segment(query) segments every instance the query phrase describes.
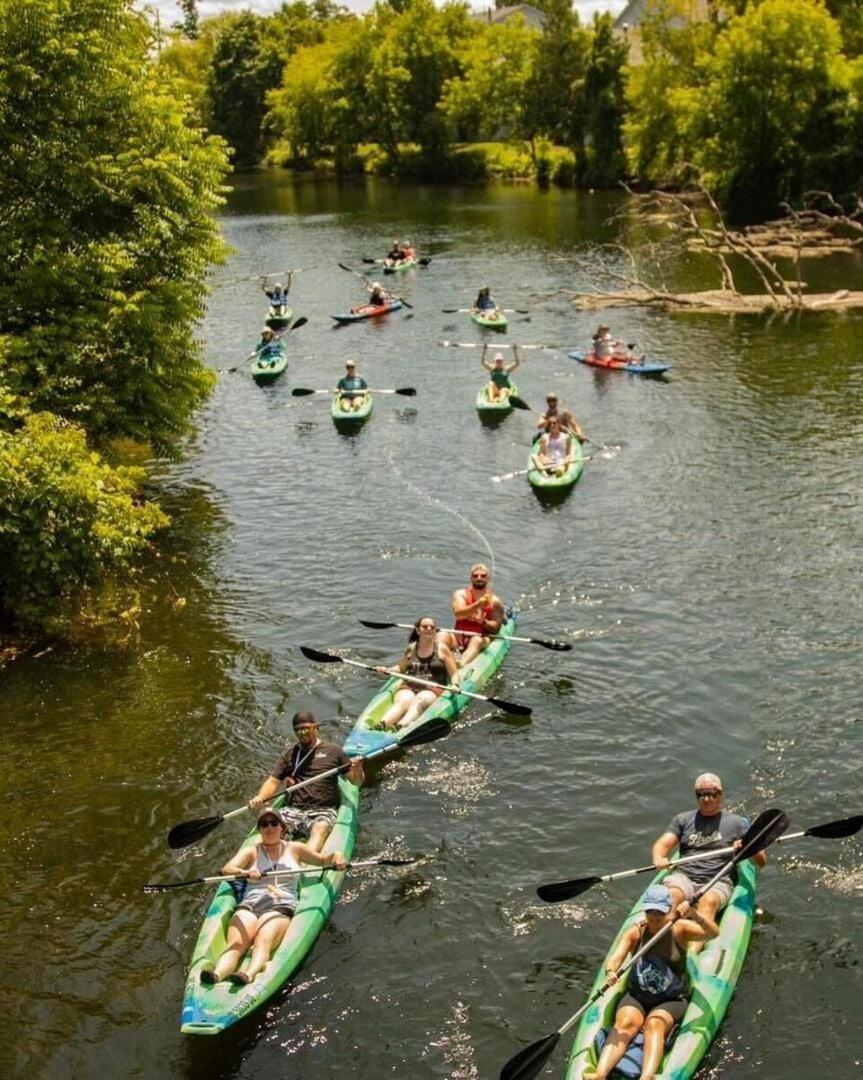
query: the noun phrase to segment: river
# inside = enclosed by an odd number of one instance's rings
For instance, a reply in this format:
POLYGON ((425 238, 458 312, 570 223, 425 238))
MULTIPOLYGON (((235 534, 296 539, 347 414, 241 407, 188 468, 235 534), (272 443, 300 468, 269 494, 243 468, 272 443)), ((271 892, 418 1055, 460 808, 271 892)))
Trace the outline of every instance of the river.
MULTIPOLYGON (((440 309, 467 306, 480 285, 530 316, 513 315, 506 341, 577 346, 587 343, 598 317, 577 311, 559 290, 589 288, 590 244, 632 235, 632 225, 606 223, 618 197, 504 185, 443 189, 262 175, 240 177, 221 218, 233 255, 215 274, 203 332, 209 365, 231 368, 254 346, 264 310, 257 274, 301 265, 290 300, 309 323, 291 335, 288 377, 261 389, 243 373, 224 373, 181 463, 159 462, 155 476, 173 520, 135 642, 123 651, 55 650, 8 666, 0 688, 5 909, 0 1074, 33 1077, 489 1079, 519 1047, 552 1031, 581 1004, 605 949, 645 878, 594 889, 567 905, 544 905, 534 893, 541 882, 640 865, 674 813, 693 806, 692 779, 705 768, 722 774, 728 806, 749 814, 781 805, 798 829, 861 811, 861 436, 863 432, 863 319, 830 313, 783 322, 623 309, 608 313, 615 333, 674 365, 664 382, 581 367, 559 350, 527 352, 516 382, 534 407, 554 387, 595 442, 580 483, 563 503, 541 504, 522 476, 497 484, 490 477, 524 467, 534 417, 517 411, 494 429, 479 424, 473 402, 482 378, 477 350, 441 348, 439 340, 482 341, 470 319, 440 309), (474 705, 447 738, 379 767, 362 795, 358 854, 423 853, 429 857, 409 870, 354 874, 330 923, 287 992, 216 1040, 179 1035, 179 1013, 186 966, 209 895, 206 888, 143 896, 141 883, 214 873, 243 837, 245 822, 236 820, 186 852, 170 852, 164 834, 174 822, 242 805, 284 747, 294 710, 312 706, 330 738, 341 742, 378 683, 357 669, 313 666, 298 651, 302 643, 381 664, 399 655, 404 632, 364 630, 360 617, 405 623, 426 612, 446 620, 449 595, 477 558, 493 565, 496 591, 519 608, 522 634, 572 642, 566 654, 515 644, 490 692, 533 706, 530 721, 474 705), (397 283, 413 308, 384 320, 336 329, 328 316, 362 300, 363 284, 336 263, 359 269, 399 235, 432 260, 397 283), (326 398, 292 398, 291 388, 332 386, 350 354, 372 387, 416 387, 417 397, 378 397, 370 423, 353 438, 334 431, 326 398)), ((759 886, 760 915, 735 999, 700 1077, 772 1080, 859 1076, 863 859, 857 840, 803 841, 774 849, 759 886)), ((670 280, 694 289, 716 280, 692 260, 666 266, 670 280)), ((813 265, 812 287, 849 286, 847 263, 813 265)), ((563 1077, 569 1035, 544 1075, 563 1077)))

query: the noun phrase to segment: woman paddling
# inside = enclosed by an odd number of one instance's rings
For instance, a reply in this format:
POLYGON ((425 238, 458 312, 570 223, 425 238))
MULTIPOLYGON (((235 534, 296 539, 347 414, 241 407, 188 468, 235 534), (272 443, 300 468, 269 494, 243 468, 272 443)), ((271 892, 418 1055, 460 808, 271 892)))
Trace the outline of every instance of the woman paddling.
POLYGON ((573 435, 562 430, 561 423, 558 417, 554 416, 548 419, 546 433, 541 437, 538 450, 532 457, 536 468, 545 473, 562 476, 573 459, 573 435))
POLYGON ((201 983, 215 984, 226 978, 238 984, 250 984, 267 964, 284 936, 297 905, 296 878, 261 880, 263 875, 274 870, 297 870, 302 863, 342 870, 345 866, 345 860, 341 852, 322 855, 304 843, 284 840, 284 824, 276 811, 266 806, 260 813, 257 822, 262 839, 253 847, 242 847, 222 869, 223 874, 248 874, 249 882, 228 927, 226 947, 214 965, 202 968, 200 974, 201 983), (250 947, 252 951, 249 967, 241 971, 237 970, 250 947))
POLYGON ((609 986, 617 981, 617 972, 630 954, 635 952, 673 920, 673 925, 636 963, 632 970, 627 990, 618 1005, 613 1028, 602 1050, 596 1069, 584 1069, 583 1080, 605 1080, 612 1072, 639 1031, 645 1032, 640 1080, 652 1080, 660 1066, 668 1033, 683 1018, 688 1002, 686 951, 689 944, 714 939, 719 933, 717 925, 683 902, 678 906, 676 917, 672 915, 672 896, 664 885, 651 885, 644 894, 641 905, 645 918, 628 929, 608 961, 606 970, 609 986))
POLYGON ((408 647, 393 669, 382 667, 376 668, 380 674, 390 676, 396 671, 438 683, 442 689, 424 688, 404 682, 394 693, 392 706, 385 713, 377 727, 381 729, 390 730, 407 727, 416 720, 423 711, 443 693, 443 687, 458 685, 458 667, 450 647, 437 639, 437 623, 432 617, 424 616, 417 620, 411 633, 408 647))

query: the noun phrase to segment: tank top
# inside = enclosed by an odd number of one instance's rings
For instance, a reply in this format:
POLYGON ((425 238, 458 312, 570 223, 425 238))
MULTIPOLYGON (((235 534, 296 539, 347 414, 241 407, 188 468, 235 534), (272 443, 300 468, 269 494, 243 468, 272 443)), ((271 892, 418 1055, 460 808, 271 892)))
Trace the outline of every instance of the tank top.
POLYGON ((426 657, 420 656, 417 651, 417 643, 412 643, 406 652, 405 657, 407 665, 406 674, 432 681, 446 687, 449 682, 449 678, 445 663, 440 655, 438 646, 436 642, 432 653, 426 657))
MULTIPOLYGON (((246 902, 257 899, 261 894, 269 892, 269 887, 275 884, 281 893, 285 894, 284 899, 297 903, 296 878, 274 882, 272 878, 265 881, 247 881, 242 901, 246 902)), ((278 869, 295 870, 299 869, 299 865, 290 854, 288 842, 282 841, 280 851, 275 861, 271 860, 261 844, 257 844, 256 863, 257 868, 264 874, 278 869)))
MULTIPOLYGON (((647 1008, 685 996, 687 992, 686 981, 687 977, 686 956, 677 942, 672 929, 656 942, 635 964, 628 989, 634 998, 647 1008)), ((643 947, 646 928, 643 924, 637 948, 643 947)))
MULTIPOLYGON (((474 616, 462 617, 456 619, 454 626, 454 630, 467 630, 485 634, 484 621, 493 619, 493 607, 489 603, 483 610, 479 617, 474 616)), ((476 593, 471 586, 463 590, 468 604, 473 604, 482 593, 476 593)))
POLYGON ((562 432, 557 436, 548 435, 546 442, 546 456, 553 462, 559 463, 566 460, 569 441, 569 436, 562 432))
POLYGON ((509 388, 511 384, 510 383, 509 375, 505 370, 493 368, 490 373, 490 379, 495 385, 501 388, 509 388))

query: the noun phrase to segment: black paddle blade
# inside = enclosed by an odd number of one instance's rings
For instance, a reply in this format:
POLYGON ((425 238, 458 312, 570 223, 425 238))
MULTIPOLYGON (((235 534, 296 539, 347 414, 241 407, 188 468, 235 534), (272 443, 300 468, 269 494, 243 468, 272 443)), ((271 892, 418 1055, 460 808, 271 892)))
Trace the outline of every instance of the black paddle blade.
POLYGON ((376 860, 379 865, 389 867, 399 867, 413 864, 419 860, 415 857, 410 858, 401 859, 393 858, 381 858, 376 860))
POLYGON ((221 815, 200 819, 195 819, 178 824, 170 829, 167 839, 169 847, 174 850, 185 848, 209 835, 225 818, 221 815))
POLYGON ((530 638, 531 643, 535 644, 552 651, 571 651, 574 646, 570 643, 552 641, 548 641, 530 638))
POLYGON ((790 822, 788 816, 780 809, 768 809, 759 814, 742 839, 742 845, 732 859, 736 863, 752 857, 770 845, 787 829, 790 822))
POLYGON ((417 388, 409 387, 395 389, 398 395, 412 397, 417 395, 417 388))
POLYGON ((418 260, 418 265, 424 266, 428 266, 431 260, 431 257, 423 257, 418 260))
POLYGON ((406 735, 399 741, 398 746, 402 748, 409 748, 413 746, 423 745, 434 741, 447 735, 451 730, 448 722, 439 718, 423 725, 414 731, 406 735))
POLYGON ((294 388, 292 391, 292 396, 296 396, 299 397, 312 395, 316 392, 310 388, 294 388))
POLYGON ((304 646, 300 646, 300 650, 304 656, 313 661, 321 663, 337 663, 342 662, 342 658, 335 655, 326 653, 304 646))
POLYGON ((532 708, 495 697, 488 696, 488 701, 503 711, 515 715, 519 715, 528 716, 532 714, 532 708))
POLYGON ((379 622, 370 620, 360 619, 360 624, 368 628, 377 629, 382 629, 397 628, 398 624, 391 622, 379 622))
POLYGON ((525 411, 532 411, 530 406, 521 398, 514 395, 510 395, 510 402, 514 408, 525 411))
POLYGON ((400 296, 397 296, 393 298, 400 301, 403 305, 409 309, 413 309, 414 305, 413 305, 400 296))
POLYGON ((584 878, 540 885, 537 889, 537 894, 543 901, 551 903, 564 901, 575 897, 587 891, 596 884, 603 880, 598 875, 584 878))
POLYGON ((367 257, 362 257, 362 262, 368 264, 372 264, 372 265, 376 264, 377 260, 373 258, 367 257))
POLYGON ((863 826, 863 815, 855 816, 815 826, 805 830, 805 835, 820 838, 827 838, 834 839, 847 837, 856 834, 863 826))
POLYGON ((531 1080, 536 1077, 554 1051, 560 1038, 560 1032, 554 1033, 530 1045, 516 1054, 505 1064, 500 1073, 500 1080, 531 1080))
POLYGON ((303 326, 308 322, 308 318, 301 316, 295 320, 290 329, 292 331, 303 326))

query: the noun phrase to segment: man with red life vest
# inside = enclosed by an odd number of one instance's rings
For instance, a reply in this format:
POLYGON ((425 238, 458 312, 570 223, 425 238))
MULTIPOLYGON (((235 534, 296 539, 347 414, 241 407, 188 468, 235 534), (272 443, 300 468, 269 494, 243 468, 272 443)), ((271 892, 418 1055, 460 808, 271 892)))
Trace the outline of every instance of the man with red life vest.
POLYGON ((505 620, 504 604, 490 588, 490 572, 486 564, 478 563, 470 569, 470 587, 454 591, 452 598, 452 610, 455 618, 453 638, 455 648, 460 650, 459 667, 466 667, 489 645, 493 637, 498 634, 505 620))

